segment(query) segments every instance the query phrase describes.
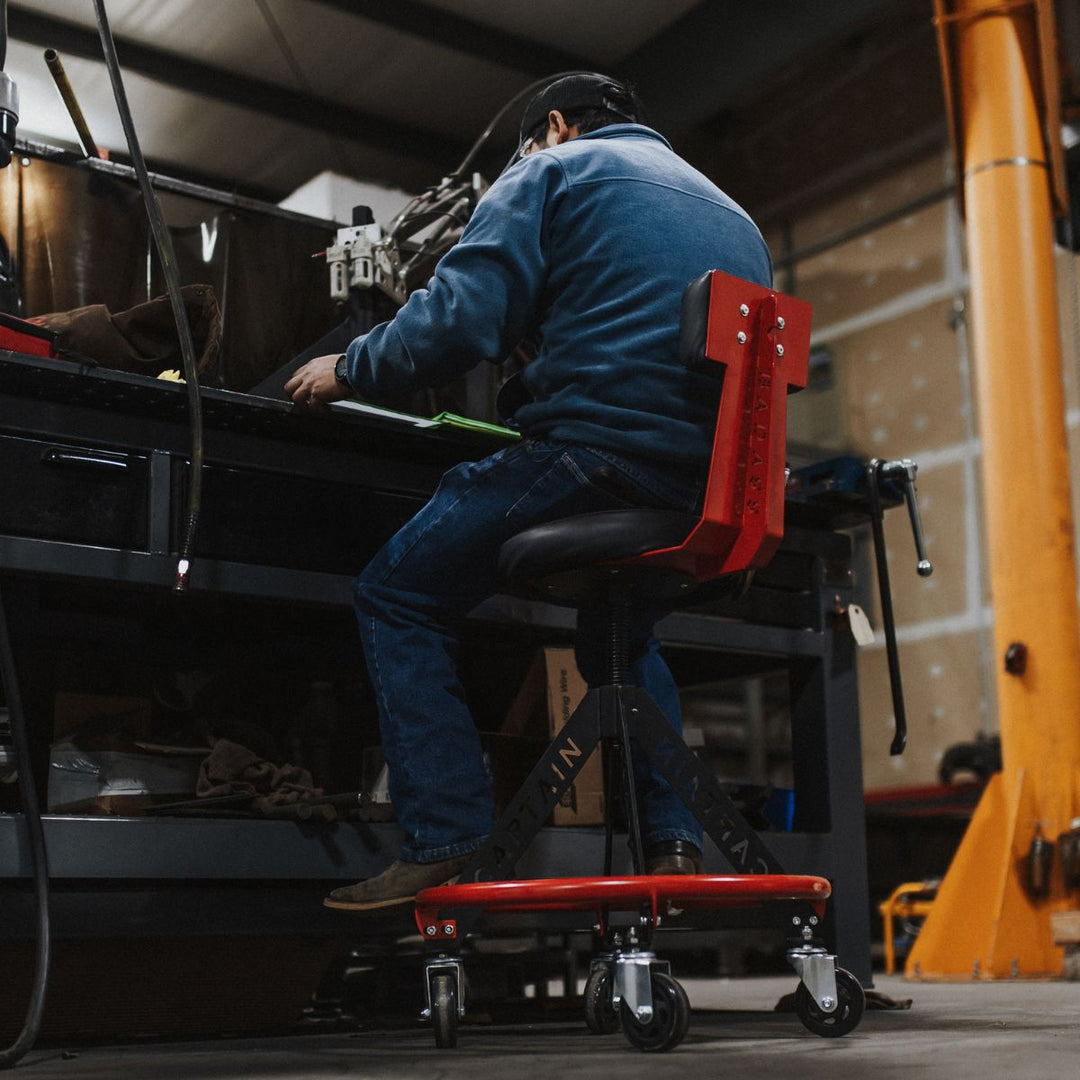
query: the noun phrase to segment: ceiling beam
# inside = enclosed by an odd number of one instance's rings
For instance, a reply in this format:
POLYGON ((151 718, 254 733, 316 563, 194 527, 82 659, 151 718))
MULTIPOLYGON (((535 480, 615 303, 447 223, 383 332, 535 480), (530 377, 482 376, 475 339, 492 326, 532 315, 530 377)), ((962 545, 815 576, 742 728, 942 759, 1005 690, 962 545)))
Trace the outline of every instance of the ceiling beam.
POLYGON ((325 5, 470 56, 539 77, 565 70, 591 69, 595 66, 585 58, 485 24, 417 0, 316 0, 325 5))
POLYGON ((743 0, 703 0, 627 58, 621 68, 631 75, 653 118, 664 129, 685 130, 725 110, 762 96, 800 57, 862 27, 887 12, 896 0, 846 0, 842 3, 807 3, 803 0, 758 0, 750 5, 743 0))
MULTIPOLYGON (((447 171, 457 165, 469 149, 469 144, 296 90, 193 61, 182 56, 117 37, 115 44, 120 66, 160 83, 336 136, 362 145, 429 162, 447 171)), ((8 6, 8 27, 10 38, 85 59, 104 62, 100 38, 96 31, 15 5, 8 6)))

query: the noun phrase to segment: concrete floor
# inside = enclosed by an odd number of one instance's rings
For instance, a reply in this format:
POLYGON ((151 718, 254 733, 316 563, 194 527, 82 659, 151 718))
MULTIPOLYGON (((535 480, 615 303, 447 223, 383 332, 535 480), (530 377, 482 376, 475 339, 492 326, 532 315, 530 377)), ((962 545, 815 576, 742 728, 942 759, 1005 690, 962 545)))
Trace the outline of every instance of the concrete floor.
POLYGON ((612 1077, 619 1079, 722 1076, 724 1080, 872 1078, 974 1080, 1026 1078, 1048 1080, 1078 1075, 1080 1058, 1080 983, 911 984, 898 977, 876 977, 876 990, 894 999, 913 998, 911 1010, 868 1010, 859 1028, 842 1039, 823 1039, 806 1032, 795 1015, 772 1012, 779 998, 795 989, 795 976, 683 981, 694 1009, 689 1035, 675 1051, 662 1055, 635 1052, 621 1035, 591 1036, 582 1022, 568 1019, 495 1027, 476 1022, 462 1025, 456 1051, 436 1051, 429 1027, 256 1039, 244 1039, 34 1050, 24 1059, 18 1070, 30 1080, 47 1077, 68 1080, 231 1080, 235 1078, 278 1080, 348 1076, 400 1080, 525 1078, 612 1077))

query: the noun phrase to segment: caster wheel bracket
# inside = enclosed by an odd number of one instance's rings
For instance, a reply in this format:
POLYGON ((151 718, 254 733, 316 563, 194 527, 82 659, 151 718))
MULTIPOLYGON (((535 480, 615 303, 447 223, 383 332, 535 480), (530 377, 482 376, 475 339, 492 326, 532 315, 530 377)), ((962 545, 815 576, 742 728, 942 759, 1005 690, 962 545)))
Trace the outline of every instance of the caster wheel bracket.
POLYGON ((645 952, 619 956, 615 963, 615 975, 613 999, 617 1002, 622 1001, 632 1014, 643 1023, 650 1021, 653 1015, 653 1005, 651 983, 651 970, 655 955, 645 952))
POLYGON ((456 958, 439 957, 426 960, 424 964, 423 979, 425 998, 425 1006, 421 1014, 422 1019, 431 1019, 432 1013, 431 991, 432 977, 436 974, 445 973, 452 974, 456 987, 457 1013, 459 1018, 463 1018, 465 1014, 464 975, 462 962, 456 958))
POLYGON ((651 975, 657 972, 670 976, 670 962, 656 959, 655 953, 643 950, 629 953, 616 953, 613 958, 600 961, 614 970, 612 1001, 616 1009, 625 999, 628 1009, 644 1023, 652 1019, 653 1009, 651 975))
POLYGON ((823 949, 807 946, 787 951, 787 958, 817 1005, 825 1014, 835 1011, 839 1001, 836 983, 837 958, 823 949))

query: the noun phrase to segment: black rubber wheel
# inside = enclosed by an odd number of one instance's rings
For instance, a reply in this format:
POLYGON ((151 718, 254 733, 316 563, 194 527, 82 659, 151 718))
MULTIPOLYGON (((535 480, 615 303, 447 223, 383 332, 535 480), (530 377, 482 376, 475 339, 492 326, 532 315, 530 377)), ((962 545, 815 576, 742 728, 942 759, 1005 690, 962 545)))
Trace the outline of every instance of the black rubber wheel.
POLYGON ((681 1019, 681 1028, 677 1038, 672 1046, 678 1045, 684 1038, 688 1032, 690 1023, 690 1016, 691 1012, 689 1000, 684 988, 678 981, 672 980, 681 1002, 677 1009, 677 1013, 681 1019))
POLYGON ((838 1001, 836 1009, 831 1012, 824 1012, 814 999, 804 983, 800 982, 795 993, 795 1009, 801 1021, 808 1030, 822 1037, 841 1037, 853 1030, 861 1020, 865 1007, 865 994, 859 981, 847 971, 838 967, 835 972, 838 1001))
POLYGON ((457 1047, 458 1012, 458 998, 456 981, 453 975, 448 973, 437 973, 431 977, 431 1014, 434 1027, 436 1046, 441 1049, 457 1047))
POLYGON ((648 1022, 642 1022, 633 1014, 624 999, 620 1006, 623 1032, 632 1045, 645 1052, 663 1052, 673 1049, 686 1035, 689 1025, 689 1004, 684 989, 670 976, 659 972, 651 974, 651 986, 653 1001, 653 1016, 648 1022))
POLYGON ((607 1035, 618 1031, 620 1024, 620 1018, 612 999, 613 983, 611 970, 605 967, 592 970, 586 984, 584 994, 584 1004, 586 1024, 591 1032, 600 1035, 607 1035))

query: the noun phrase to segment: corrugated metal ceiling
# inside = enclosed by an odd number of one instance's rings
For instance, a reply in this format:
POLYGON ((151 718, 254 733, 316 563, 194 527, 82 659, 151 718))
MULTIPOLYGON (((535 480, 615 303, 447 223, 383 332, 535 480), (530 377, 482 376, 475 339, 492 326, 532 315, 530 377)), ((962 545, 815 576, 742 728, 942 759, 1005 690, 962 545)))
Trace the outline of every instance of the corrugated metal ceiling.
MULTIPOLYGON (((279 198, 325 169, 416 190, 453 165, 502 104, 536 77, 567 65, 597 67, 637 80, 665 129, 705 121, 736 101, 745 103, 796 58, 873 17, 886 0, 805 3, 788 0, 490 0, 108 0, 107 5, 144 154, 157 169, 207 177, 279 198)), ((18 83, 22 100, 20 135, 74 144, 74 130, 41 58, 44 45, 58 50, 97 143, 123 155, 124 141, 96 38, 93 5, 87 0, 39 0, 11 4, 7 70, 18 83)), ((504 154, 513 138, 509 127, 498 149, 504 154)))

